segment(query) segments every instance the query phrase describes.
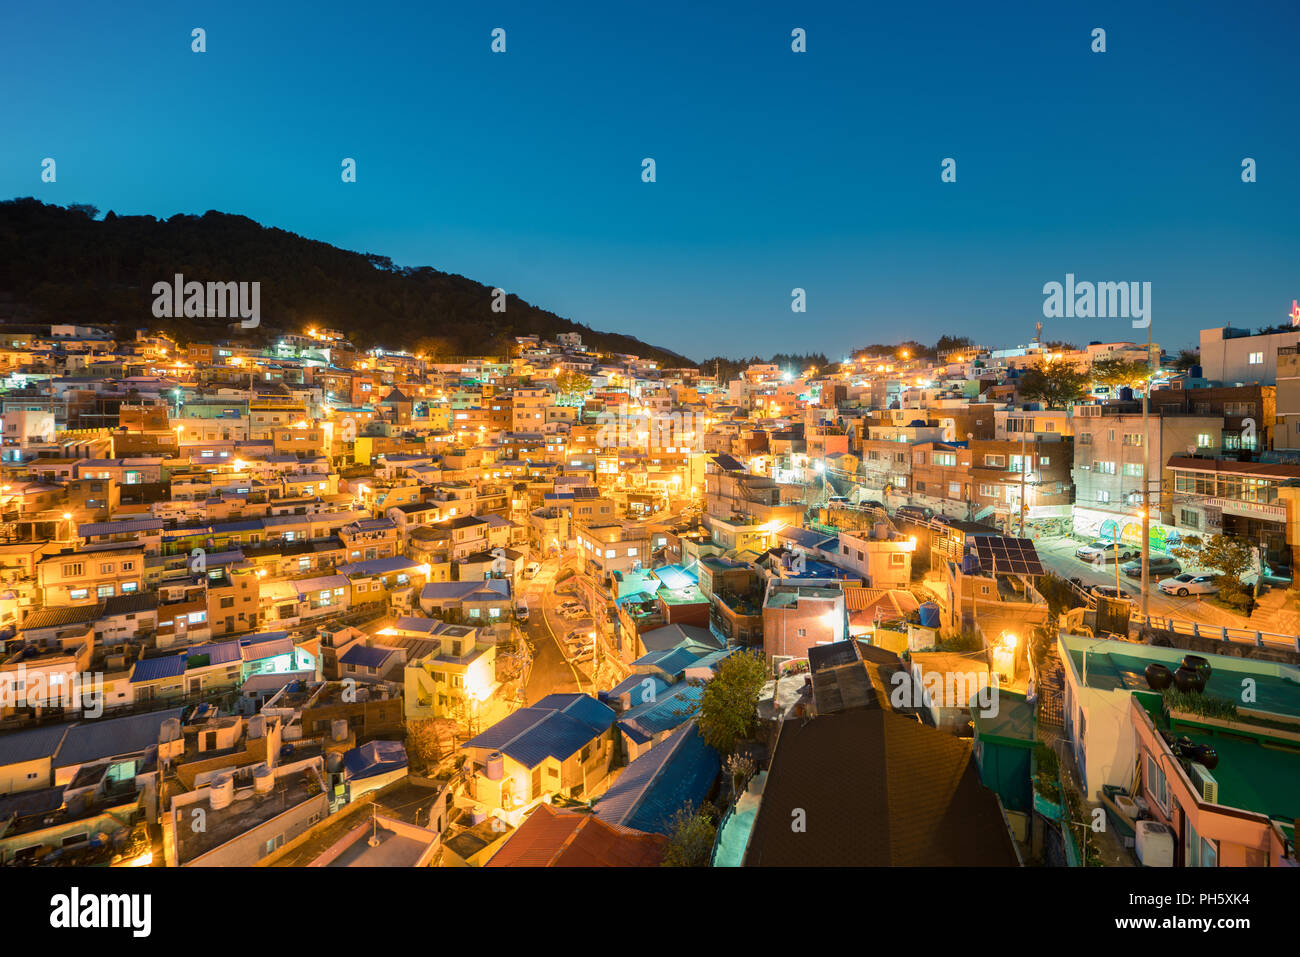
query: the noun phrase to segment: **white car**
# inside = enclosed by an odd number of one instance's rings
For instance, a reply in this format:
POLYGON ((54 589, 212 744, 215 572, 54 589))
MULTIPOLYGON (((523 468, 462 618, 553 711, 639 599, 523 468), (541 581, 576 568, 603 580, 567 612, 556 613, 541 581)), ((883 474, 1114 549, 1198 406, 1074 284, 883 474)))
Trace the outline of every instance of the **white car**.
POLYGON ((1193 594, 1216 594, 1219 590, 1215 575, 1183 573, 1177 576, 1160 581, 1158 585, 1159 590, 1165 594, 1183 597, 1193 594))
POLYGON ((1124 590, 1113 585, 1093 585, 1088 590, 1095 596, 1115 600, 1131 600, 1128 595, 1124 590))
POLYGON ((1100 564, 1115 560, 1117 553, 1120 561, 1127 560, 1141 554, 1130 546, 1122 544, 1117 547, 1116 543, 1112 540, 1097 540, 1089 544, 1078 548, 1075 552, 1075 557, 1091 563, 1100 564))

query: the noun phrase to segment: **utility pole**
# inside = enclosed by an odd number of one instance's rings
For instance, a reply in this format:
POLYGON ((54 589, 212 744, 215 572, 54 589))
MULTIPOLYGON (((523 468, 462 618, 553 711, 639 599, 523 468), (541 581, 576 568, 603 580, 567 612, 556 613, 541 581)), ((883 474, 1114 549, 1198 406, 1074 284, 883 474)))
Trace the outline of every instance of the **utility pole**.
POLYGON ((1021 473, 1019 507, 1020 516, 1019 525, 1019 537, 1024 539, 1025 524, 1027 509, 1025 500, 1028 465, 1026 458, 1026 442, 1027 432, 1024 428, 1028 421, 1033 419, 1022 419, 1021 466, 1021 473))
MULTIPOLYGON (((1142 410, 1143 416, 1143 476, 1141 563, 1141 612, 1144 624, 1149 614, 1149 550, 1151 465, 1149 419, 1149 399, 1154 371, 1152 367, 1150 326, 1148 323, 1147 356, 1148 375, 1144 385, 1142 410)), ((1118 566, 1118 552, 1116 558, 1118 566)))

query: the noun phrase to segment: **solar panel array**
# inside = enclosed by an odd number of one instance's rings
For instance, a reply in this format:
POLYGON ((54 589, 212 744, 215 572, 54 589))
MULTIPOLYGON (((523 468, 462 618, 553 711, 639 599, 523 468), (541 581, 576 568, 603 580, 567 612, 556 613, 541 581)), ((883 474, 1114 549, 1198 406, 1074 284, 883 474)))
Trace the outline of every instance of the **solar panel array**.
POLYGON ((1018 574, 1035 576, 1045 574, 1044 569, 1033 542, 1027 539, 997 536, 973 536, 972 541, 978 558, 982 567, 998 573, 1018 574))

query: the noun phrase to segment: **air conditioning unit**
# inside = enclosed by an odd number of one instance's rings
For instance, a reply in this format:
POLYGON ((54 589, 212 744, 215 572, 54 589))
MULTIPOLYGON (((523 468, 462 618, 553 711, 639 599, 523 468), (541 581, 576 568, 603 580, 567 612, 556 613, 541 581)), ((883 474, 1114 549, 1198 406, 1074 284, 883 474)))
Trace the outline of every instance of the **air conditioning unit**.
POLYGON ((1144 820, 1136 823, 1136 849, 1139 862, 1142 866, 1157 867, 1172 867, 1174 863, 1174 839, 1172 830, 1158 821, 1144 820))
POLYGON ((1196 787, 1202 799, 1212 804, 1218 804, 1218 783, 1210 771, 1200 764, 1194 763, 1190 765, 1190 775, 1192 782, 1196 787))

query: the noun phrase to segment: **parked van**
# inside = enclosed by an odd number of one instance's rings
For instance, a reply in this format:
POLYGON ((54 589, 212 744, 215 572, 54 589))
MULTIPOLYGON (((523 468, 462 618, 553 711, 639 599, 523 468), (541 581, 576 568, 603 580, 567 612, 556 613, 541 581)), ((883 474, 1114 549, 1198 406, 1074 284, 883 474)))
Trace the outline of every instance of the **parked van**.
POLYGON ((526 566, 525 573, 526 577, 530 579, 534 578, 539 572, 541 567, 540 563, 535 561, 530 563, 526 566))

